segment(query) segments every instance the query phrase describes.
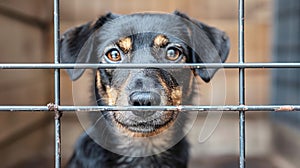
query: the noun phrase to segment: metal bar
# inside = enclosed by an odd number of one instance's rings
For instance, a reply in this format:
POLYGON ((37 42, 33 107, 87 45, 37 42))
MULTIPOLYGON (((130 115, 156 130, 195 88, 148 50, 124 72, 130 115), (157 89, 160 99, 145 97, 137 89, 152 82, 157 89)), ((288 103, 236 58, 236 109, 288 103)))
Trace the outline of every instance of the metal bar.
POLYGON ((232 111, 237 112, 241 111, 262 112, 287 112, 300 111, 300 105, 237 105, 215 106, 188 106, 181 105, 183 106, 55 106, 54 108, 49 106, 0 106, 0 111, 7 111, 16 112, 20 111, 33 112, 46 112, 53 111, 58 110, 56 111, 72 112, 77 111, 75 112, 98 111, 141 111, 139 110, 146 111, 152 111, 150 110, 159 111, 167 110, 190 111, 200 111, 198 112, 207 111, 232 111))
MULTIPOLYGON (((238 61, 239 59, 239 64, 244 64, 244 15, 244 0, 239 0, 238 13, 238 29, 239 33, 238 38, 239 36, 238 43, 238 50, 239 54, 238 61)), ((239 162, 239 167, 241 168, 245 168, 246 159, 245 156, 245 111, 246 110, 242 109, 239 112, 239 147, 240 151, 239 162)), ((245 69, 240 67, 239 70, 239 105, 245 105, 245 69)))
MULTIPOLYGON (((59 4, 59 0, 54 0, 54 14, 53 12, 54 18, 54 63, 59 65, 60 61, 60 46, 59 48, 60 40, 60 27, 59 4)), ((55 114, 55 168, 60 168, 61 166, 61 117, 62 113, 56 108, 54 108, 55 114)), ((60 105, 60 69, 55 69, 54 72, 54 91, 55 103, 53 107, 56 107, 60 105)))
POLYGON ((9 63, 5 64, 0 64, 0 70, 3 69, 75 69, 87 69, 108 68, 112 68, 135 69, 148 67, 165 68, 169 69, 184 68, 243 68, 241 69, 250 68, 300 68, 300 63, 242 63, 244 64, 238 63, 210 63, 202 64, 204 63, 194 64, 189 63, 185 64, 86 64, 82 63, 74 64, 67 64, 59 63, 61 64, 45 63, 38 63, 34 64, 30 63, 18 64, 12 63, 9 63))

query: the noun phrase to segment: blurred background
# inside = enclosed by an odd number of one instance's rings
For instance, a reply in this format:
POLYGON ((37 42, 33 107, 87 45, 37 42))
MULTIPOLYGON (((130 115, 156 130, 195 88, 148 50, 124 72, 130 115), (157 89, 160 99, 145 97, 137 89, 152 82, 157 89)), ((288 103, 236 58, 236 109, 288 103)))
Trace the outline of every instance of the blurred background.
MULTIPOLYGON (((61 32, 73 27, 95 19, 108 12, 124 14, 149 11, 171 12, 179 10, 194 18, 227 32, 231 40, 231 51, 227 62, 237 62, 238 54, 238 25, 237 21, 238 13, 238 0, 161 0, 88 0, 61 0, 61 32)), ((245 47, 246 62, 300 62, 300 0, 246 0, 245 47)), ((53 4, 51 0, 0 0, 0 63, 53 63, 53 4)), ((300 167, 300 116, 298 112, 288 113, 246 112, 246 146, 247 168, 295 168, 300 167)), ((0 112, 0 168, 15 168, 54 167, 54 130, 52 113, 14 112, 0 112)), ((206 115, 200 113, 188 137, 192 145, 190 167, 217 168, 229 168, 238 167, 239 138, 238 131, 238 112, 224 112, 218 126, 209 139, 202 143, 198 143, 198 137, 206 115)), ((286 104, 300 104, 300 86, 299 69, 246 69, 246 104, 251 105, 286 104)), ((53 70, 0 70, 0 105, 44 105, 54 101, 53 88, 53 70)), ((62 119, 62 160, 64 165, 71 155, 75 141, 83 130, 75 114, 65 113, 62 119)), ((226 87, 219 87, 226 90, 226 105, 238 105, 238 70, 226 69, 226 87)), ((72 84, 66 73, 62 70, 61 81, 61 101, 63 105, 73 105, 72 92, 72 84)), ((209 96, 202 92, 201 104, 209 104, 209 96)), ((202 83, 200 87, 200 91, 205 91, 209 84, 202 83)), ((217 83, 221 79, 217 76, 211 83, 217 83)))

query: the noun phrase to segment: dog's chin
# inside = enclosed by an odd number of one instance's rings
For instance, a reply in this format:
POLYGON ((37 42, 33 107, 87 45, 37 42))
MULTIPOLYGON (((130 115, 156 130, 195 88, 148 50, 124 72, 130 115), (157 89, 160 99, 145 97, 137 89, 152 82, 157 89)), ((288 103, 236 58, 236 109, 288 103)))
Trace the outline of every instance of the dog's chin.
POLYGON ((160 129, 162 129, 168 126, 173 120, 171 119, 167 121, 162 124, 156 124, 152 121, 145 122, 141 122, 134 124, 130 125, 126 125, 126 128, 131 131, 133 132, 147 134, 152 133, 159 130, 160 129))
POLYGON ((134 133, 148 134, 154 132, 156 132, 154 131, 158 129, 161 127, 154 125, 148 124, 144 123, 146 124, 142 124, 133 126, 125 126, 128 130, 134 133))
POLYGON ((175 120, 177 116, 177 112, 172 112, 172 115, 165 118, 169 118, 165 120, 159 119, 155 119, 147 121, 134 121, 126 122, 118 120, 115 116, 114 119, 116 121, 117 127, 120 131, 124 133, 128 136, 139 137, 148 137, 157 135, 165 131, 171 126, 173 125, 175 120))

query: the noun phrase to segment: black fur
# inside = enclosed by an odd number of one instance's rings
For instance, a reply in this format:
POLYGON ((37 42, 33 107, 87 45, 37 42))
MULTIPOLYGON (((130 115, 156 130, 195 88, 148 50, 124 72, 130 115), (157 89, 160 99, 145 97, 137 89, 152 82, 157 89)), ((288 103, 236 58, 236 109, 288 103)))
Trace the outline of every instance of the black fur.
POLYGON ((77 143, 75 152, 69 162, 68 168, 94 168, 98 167, 105 168, 117 168, 121 167, 128 168, 137 167, 144 168, 173 168, 177 167, 179 168, 183 168, 187 167, 188 159, 189 154, 188 151, 189 146, 185 139, 181 141, 172 148, 160 154, 146 157, 134 157, 122 156, 111 152, 103 148, 94 142, 87 134, 83 134, 80 138, 77 143))
MULTIPOLYGON (((229 40, 225 33, 215 28, 210 27, 179 12, 172 14, 134 14, 125 16, 110 14, 101 17, 94 23, 90 22, 84 25, 71 29, 64 34, 61 40, 61 59, 63 63, 111 63, 107 55, 111 48, 118 51, 122 57, 122 61, 114 63, 220 63, 225 61, 229 52, 229 40), (180 53, 180 57, 174 61, 166 59, 165 54, 169 51, 168 47, 180 53), (118 42, 127 37, 131 45, 127 52, 121 50, 118 42), (154 39, 162 34, 169 42, 158 47, 154 43, 154 39)), ((188 166, 188 142, 183 138, 171 148, 154 155, 137 157, 138 156, 125 156, 111 151, 101 145, 93 138, 98 137, 108 139, 104 142, 121 149, 122 142, 127 143, 126 136, 133 136, 129 141, 135 141, 135 136, 149 136, 157 130, 162 129, 167 129, 167 133, 161 139, 163 145, 171 143, 178 136, 184 135, 183 131, 186 115, 182 112, 178 113, 173 111, 150 113, 158 117, 150 120, 148 114, 141 112, 117 112, 105 111, 99 114, 103 115, 105 120, 98 123, 90 131, 94 137, 90 138, 91 134, 84 133, 78 141, 73 155, 68 165, 69 168, 86 168, 141 167, 160 168, 174 167, 183 168, 188 166), (174 122, 173 126, 167 127, 168 122, 174 122)), ((118 105, 122 106, 131 105, 178 105, 190 102, 178 103, 175 91, 182 86, 182 95, 189 97, 189 82, 193 78, 189 72, 183 72, 179 70, 167 70, 149 67, 139 70, 100 69, 96 70, 94 87, 97 105, 118 105), (108 100, 114 100, 114 104, 109 104, 108 100), (116 92, 117 96, 111 93, 111 89, 116 92), (108 99, 112 96, 116 96, 112 99, 108 99)), ((205 82, 209 82, 217 70, 216 68, 193 69, 205 82)), ((72 80, 78 79, 83 73, 85 69, 70 69, 66 71, 72 80)), ((132 152, 132 149, 136 150, 144 142, 136 140, 140 145, 131 144, 133 149, 129 146, 122 148, 123 152, 132 152)), ((160 141, 153 140, 153 148, 160 148, 156 143, 160 141)))

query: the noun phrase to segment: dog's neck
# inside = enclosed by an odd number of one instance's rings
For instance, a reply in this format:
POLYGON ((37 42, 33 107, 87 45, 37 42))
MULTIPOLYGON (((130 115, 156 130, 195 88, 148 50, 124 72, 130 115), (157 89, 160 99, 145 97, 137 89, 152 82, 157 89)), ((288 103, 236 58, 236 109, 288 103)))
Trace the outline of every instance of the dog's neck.
POLYGON ((183 127, 187 116, 182 112, 177 118, 178 121, 172 126, 160 133, 145 137, 137 137, 132 134, 128 133, 128 131, 123 132, 116 128, 105 119, 105 114, 99 114, 101 115, 94 118, 98 118, 94 125, 87 130, 87 134, 98 144, 104 148, 118 154, 126 156, 139 157, 143 157, 158 154, 165 151, 178 143, 184 136, 184 131, 183 127))
MULTIPOLYGON (((68 167, 70 168, 75 167, 75 163, 83 166, 81 167, 102 167, 106 168, 119 167, 134 167, 138 168, 147 167, 177 167, 182 168, 187 167, 188 159, 187 161, 188 155, 188 144, 184 138, 178 143, 174 146, 167 150, 161 153, 154 155, 142 157, 133 157, 120 155, 103 148, 92 140, 87 134, 83 134, 78 142, 76 147, 77 149, 73 155, 73 156, 69 163, 68 167), (87 163, 90 165, 83 165, 83 163, 87 163)), ((128 152, 133 152, 129 150, 128 152)))

